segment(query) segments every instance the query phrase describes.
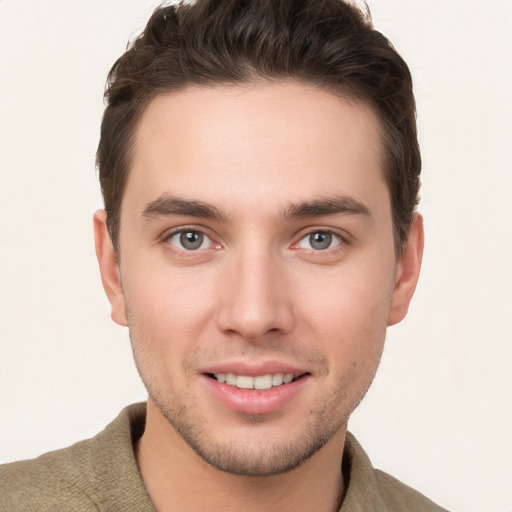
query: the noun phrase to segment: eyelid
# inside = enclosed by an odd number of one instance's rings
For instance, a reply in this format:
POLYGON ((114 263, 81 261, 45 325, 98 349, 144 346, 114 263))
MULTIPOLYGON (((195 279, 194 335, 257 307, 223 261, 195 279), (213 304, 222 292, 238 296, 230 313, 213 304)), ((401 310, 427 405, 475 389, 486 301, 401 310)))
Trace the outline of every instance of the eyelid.
POLYGON ((179 231, 171 235, 168 239, 169 243, 175 247, 179 250, 183 250, 187 252, 194 252, 202 250, 207 249, 211 241, 209 237, 202 233, 194 231, 188 230, 183 231, 179 231), (191 234, 198 235, 200 243, 198 247, 190 248, 184 247, 184 244, 182 238, 184 234, 191 234))
POLYGON ((217 249, 221 248, 221 244, 215 241, 214 237, 209 230, 203 227, 191 225, 183 225, 181 226, 177 226, 165 231, 161 238, 163 242, 169 243, 175 249, 182 252, 186 252, 190 253, 202 251, 206 249, 211 248, 217 249), (208 247, 194 251, 188 251, 184 248, 180 249, 180 248, 170 243, 170 239, 176 235, 184 232, 191 232, 200 233, 210 241, 210 247, 208 247))
POLYGON ((334 235, 340 242, 333 247, 324 250, 304 249, 318 254, 323 253, 328 253, 345 246, 349 244, 350 236, 344 231, 335 228, 329 227, 322 227, 310 227, 306 229, 301 231, 297 237, 295 242, 291 246, 292 249, 301 249, 299 243, 307 237, 315 233, 324 233, 334 235))

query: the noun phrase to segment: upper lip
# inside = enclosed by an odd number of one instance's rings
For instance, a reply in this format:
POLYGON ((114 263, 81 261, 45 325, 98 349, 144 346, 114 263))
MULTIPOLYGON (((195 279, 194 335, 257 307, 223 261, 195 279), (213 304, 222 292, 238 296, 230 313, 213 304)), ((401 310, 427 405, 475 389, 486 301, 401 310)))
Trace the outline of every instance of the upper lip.
POLYGON ((237 375, 251 376, 254 377, 263 375, 280 373, 287 374, 293 374, 297 376, 310 372, 303 367, 285 362, 275 361, 250 362, 246 361, 227 361, 220 363, 212 364, 199 370, 200 373, 207 374, 230 373, 237 375))

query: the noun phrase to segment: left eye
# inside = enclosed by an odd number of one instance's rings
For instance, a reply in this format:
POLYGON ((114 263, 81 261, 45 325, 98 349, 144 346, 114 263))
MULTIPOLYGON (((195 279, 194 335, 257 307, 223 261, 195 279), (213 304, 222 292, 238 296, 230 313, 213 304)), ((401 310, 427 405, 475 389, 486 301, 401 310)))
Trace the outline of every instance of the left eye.
POLYGON ((338 245, 342 242, 341 237, 331 232, 325 231, 317 231, 308 234, 299 241, 297 245, 301 248, 318 251, 329 249, 338 245))
POLYGON ((171 235, 168 240, 169 240, 170 244, 182 250, 190 251, 194 251, 207 248, 211 245, 211 241, 209 237, 200 231, 188 230, 182 230, 171 235))

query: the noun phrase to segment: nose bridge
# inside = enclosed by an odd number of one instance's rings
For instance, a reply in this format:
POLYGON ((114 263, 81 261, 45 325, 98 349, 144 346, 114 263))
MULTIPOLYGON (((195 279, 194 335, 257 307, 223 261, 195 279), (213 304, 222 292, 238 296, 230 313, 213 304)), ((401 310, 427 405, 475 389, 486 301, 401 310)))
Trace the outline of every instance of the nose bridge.
POLYGON ((282 260, 269 247, 257 242, 245 244, 230 255, 229 262, 226 269, 225 282, 221 295, 219 317, 220 328, 225 331, 235 331, 246 338, 256 338, 272 331, 288 332, 291 328, 293 321, 291 303, 286 293, 285 278, 282 260))

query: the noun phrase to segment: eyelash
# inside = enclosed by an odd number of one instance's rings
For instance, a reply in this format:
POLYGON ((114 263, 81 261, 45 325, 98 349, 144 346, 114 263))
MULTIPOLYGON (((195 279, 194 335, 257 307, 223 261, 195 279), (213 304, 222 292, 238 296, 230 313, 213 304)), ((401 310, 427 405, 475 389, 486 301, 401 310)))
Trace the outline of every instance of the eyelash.
MULTIPOLYGON (((302 234, 298 240, 291 245, 291 249, 297 250, 303 249, 316 255, 331 254, 343 249, 348 243, 346 235, 343 235, 337 231, 332 229, 318 229, 312 229, 302 234), (312 247, 301 247, 300 244, 316 233, 329 236, 335 238, 338 242, 332 247, 327 247, 323 249, 316 249, 312 247)), ((211 236, 201 229, 190 227, 184 227, 172 230, 163 237, 164 242, 172 246, 173 250, 176 250, 185 253, 193 254, 209 248, 213 245, 215 249, 222 248, 220 244, 214 242, 211 236), (181 248, 171 242, 171 240, 178 235, 182 236, 187 233, 193 233, 205 237, 207 242, 209 239, 209 247, 201 247, 205 241, 204 239, 198 248, 194 249, 185 249, 181 243, 181 248)))
POLYGON ((341 249, 348 244, 347 237, 343 235, 338 231, 331 229, 325 229, 317 228, 315 229, 311 229, 305 233, 300 237, 298 241, 292 244, 292 249, 304 249, 312 253, 320 255, 323 254, 331 254, 341 249), (334 238, 339 242, 332 247, 328 247, 324 249, 315 249, 312 247, 308 248, 300 247, 300 243, 315 234, 320 234, 327 235, 334 238))
POLYGON ((198 252, 205 249, 210 247, 201 247, 205 241, 209 241, 209 245, 216 245, 216 249, 220 247, 220 244, 216 244, 208 234, 203 230, 195 228, 189 227, 183 227, 174 230, 168 233, 164 237, 164 241, 171 245, 175 249, 187 253, 193 253, 198 252), (182 236, 189 233, 193 233, 202 236, 207 240, 203 240, 198 248, 194 249, 187 249, 182 245, 180 248, 172 243, 172 239, 177 236, 182 236))

